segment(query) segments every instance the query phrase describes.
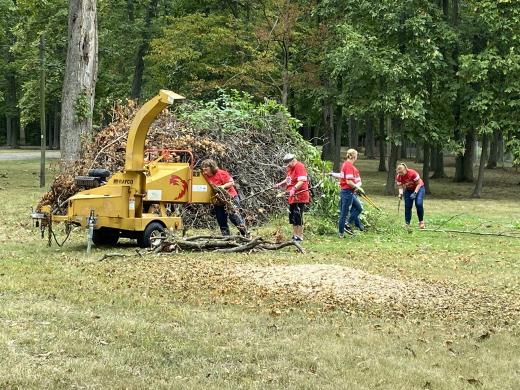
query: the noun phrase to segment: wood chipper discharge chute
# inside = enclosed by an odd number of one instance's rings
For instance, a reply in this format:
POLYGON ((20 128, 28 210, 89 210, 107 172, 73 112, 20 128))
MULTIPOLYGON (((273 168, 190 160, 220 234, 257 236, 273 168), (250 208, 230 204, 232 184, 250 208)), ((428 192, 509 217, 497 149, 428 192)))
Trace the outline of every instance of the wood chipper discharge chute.
POLYGON ((193 169, 193 157, 189 151, 174 151, 168 150, 156 152, 159 156, 152 161, 145 163, 145 141, 151 124, 166 106, 186 98, 171 91, 161 90, 159 94, 144 104, 137 113, 130 127, 126 149, 124 170, 113 175, 102 169, 91 170, 88 176, 76 177, 76 184, 85 187, 95 187, 77 193, 67 200, 67 215, 53 215, 49 206, 44 206, 40 212, 31 214, 42 230, 49 229, 49 244, 53 222, 65 222, 68 231, 73 226, 81 226, 88 229, 88 250, 92 242, 96 245, 115 245, 120 237, 135 238, 141 247, 148 247, 162 239, 166 229, 178 230, 183 228, 182 220, 177 209, 181 204, 198 203, 212 203, 213 190, 204 177, 193 169), (172 154, 175 158, 170 162, 172 154))

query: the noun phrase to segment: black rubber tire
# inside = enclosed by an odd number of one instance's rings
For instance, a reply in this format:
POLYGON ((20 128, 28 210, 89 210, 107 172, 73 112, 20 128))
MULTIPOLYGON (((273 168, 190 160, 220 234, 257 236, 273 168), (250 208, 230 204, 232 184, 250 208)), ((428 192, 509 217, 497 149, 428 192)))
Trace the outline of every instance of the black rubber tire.
POLYGON ((110 171, 106 169, 102 168, 96 168, 88 171, 88 176, 93 177, 106 178, 110 176, 110 171))
POLYGON ((99 246, 112 246, 116 245, 119 239, 119 230, 106 227, 102 227, 93 231, 93 241, 94 245, 99 246))
POLYGON ((151 222, 145 229, 141 235, 137 239, 138 245, 142 248, 150 248, 152 245, 153 241, 155 245, 159 243, 155 242, 161 236, 164 241, 166 231, 164 226, 158 222, 151 222))

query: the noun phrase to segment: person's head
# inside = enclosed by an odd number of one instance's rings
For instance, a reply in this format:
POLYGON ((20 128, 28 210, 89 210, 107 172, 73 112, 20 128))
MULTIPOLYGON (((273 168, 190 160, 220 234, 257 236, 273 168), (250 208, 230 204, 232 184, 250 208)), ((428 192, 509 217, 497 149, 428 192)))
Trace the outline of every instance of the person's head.
POLYGON ((396 171, 398 175, 403 176, 407 173, 408 169, 407 165, 405 163, 401 163, 397 165, 396 171))
POLYGON ((287 167, 291 167, 295 165, 297 161, 294 154, 288 153, 283 158, 283 162, 287 167))
POLYGON ((212 176, 217 172, 218 168, 218 166, 215 160, 211 159, 204 159, 201 164, 202 170, 204 175, 208 176, 212 176))
POLYGON ((347 156, 346 154, 347 159, 353 162, 357 161, 358 153, 355 149, 348 149, 347 152, 347 156))

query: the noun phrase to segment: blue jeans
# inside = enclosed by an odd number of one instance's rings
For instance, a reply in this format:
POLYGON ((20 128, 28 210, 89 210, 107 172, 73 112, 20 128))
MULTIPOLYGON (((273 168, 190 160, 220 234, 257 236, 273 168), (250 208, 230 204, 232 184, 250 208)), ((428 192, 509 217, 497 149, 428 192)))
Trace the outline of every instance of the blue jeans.
POLYGON ((362 213, 363 209, 362 205, 358 198, 353 191, 346 189, 342 189, 340 193, 340 203, 339 207, 340 215, 338 227, 340 235, 344 233, 345 225, 346 220, 350 210, 350 215, 348 219, 348 223, 350 224, 354 223, 357 228, 364 231, 364 227, 359 219, 359 215, 362 213))
POLYGON ((411 219, 412 215, 412 211, 413 203, 415 202, 419 222, 423 221, 424 215, 423 201, 425 194, 425 188, 421 186, 414 201, 409 196, 415 191, 406 189, 404 193, 405 213, 405 220, 406 224, 410 224, 411 219))

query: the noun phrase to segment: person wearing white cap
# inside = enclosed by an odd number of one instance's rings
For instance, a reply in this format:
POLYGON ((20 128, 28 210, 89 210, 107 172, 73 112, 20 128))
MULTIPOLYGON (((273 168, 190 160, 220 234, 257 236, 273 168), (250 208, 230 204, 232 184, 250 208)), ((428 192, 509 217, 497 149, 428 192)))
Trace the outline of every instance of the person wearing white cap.
POLYGON ((288 199, 289 207, 289 222, 293 227, 293 235, 292 239, 295 241, 303 241, 303 216, 305 205, 310 202, 310 196, 309 192, 307 172, 304 164, 300 162, 296 159, 294 154, 288 153, 283 157, 283 161, 287 168, 287 175, 285 179, 274 186, 276 188, 285 188, 289 195, 288 199))

